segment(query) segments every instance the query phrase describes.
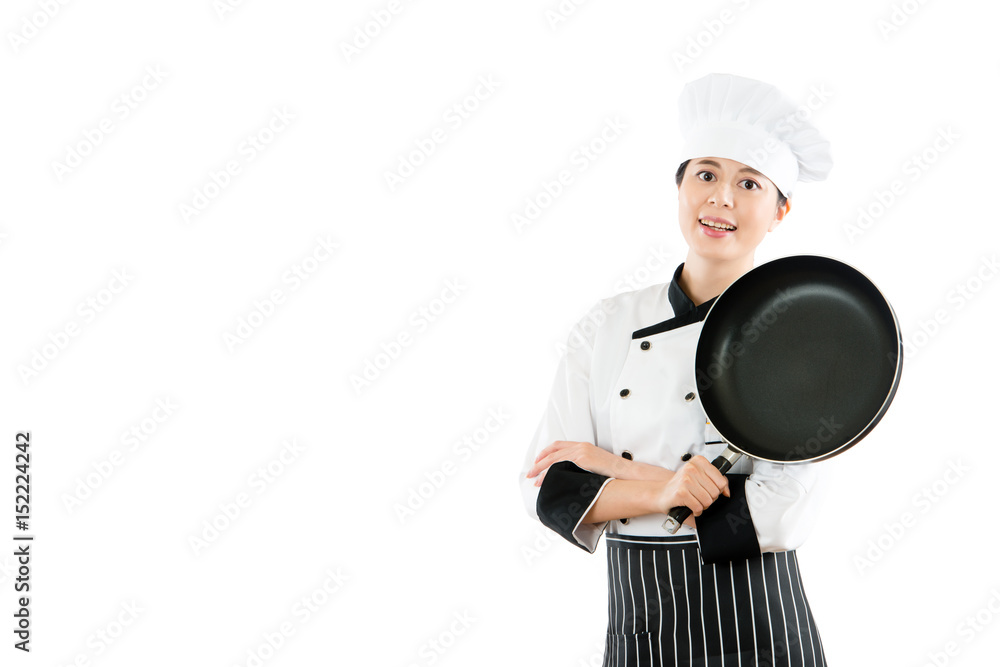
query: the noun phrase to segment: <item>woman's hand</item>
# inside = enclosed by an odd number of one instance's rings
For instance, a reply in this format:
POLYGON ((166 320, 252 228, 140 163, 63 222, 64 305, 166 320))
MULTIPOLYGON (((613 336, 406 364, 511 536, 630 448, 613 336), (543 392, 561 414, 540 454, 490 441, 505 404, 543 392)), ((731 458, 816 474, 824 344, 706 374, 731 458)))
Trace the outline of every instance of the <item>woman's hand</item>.
POLYGON ((685 524, 694 527, 693 517, 698 516, 721 495, 730 496, 727 478, 705 457, 698 455, 685 462, 664 486, 658 504, 660 513, 668 514, 673 507, 684 506, 692 510, 692 516, 685 520, 685 524))
POLYGON ((561 461, 571 461, 585 470, 610 477, 617 477, 626 470, 631 462, 591 443, 585 442, 555 441, 539 453, 533 466, 527 474, 528 479, 542 473, 535 482, 535 486, 540 486, 547 470, 552 464, 561 461))

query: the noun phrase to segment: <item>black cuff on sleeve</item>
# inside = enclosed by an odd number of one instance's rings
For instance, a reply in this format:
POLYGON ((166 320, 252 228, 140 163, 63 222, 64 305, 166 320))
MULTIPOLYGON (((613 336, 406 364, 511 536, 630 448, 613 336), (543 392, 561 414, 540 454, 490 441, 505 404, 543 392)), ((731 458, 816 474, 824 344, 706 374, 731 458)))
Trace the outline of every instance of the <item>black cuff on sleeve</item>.
POLYGON ((695 519, 702 559, 706 563, 722 562, 760 557, 760 547, 746 496, 746 481, 749 475, 741 474, 726 474, 729 481, 730 498, 720 495, 700 516, 695 519))
POLYGON ((590 506, 605 482, 610 477, 584 470, 571 461, 560 461, 551 465, 546 472, 540 487, 536 503, 536 512, 542 524, 553 530, 571 543, 589 552, 586 547, 580 544, 573 535, 573 531, 590 506))

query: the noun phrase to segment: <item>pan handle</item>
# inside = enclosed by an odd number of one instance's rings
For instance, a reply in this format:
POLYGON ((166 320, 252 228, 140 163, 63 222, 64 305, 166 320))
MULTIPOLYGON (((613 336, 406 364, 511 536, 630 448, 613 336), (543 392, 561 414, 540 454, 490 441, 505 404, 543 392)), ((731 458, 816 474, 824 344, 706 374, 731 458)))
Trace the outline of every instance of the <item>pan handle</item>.
MULTIPOLYGON (((663 528, 671 535, 675 534, 679 529, 684 520, 692 514, 692 511, 686 507, 681 506, 672 508, 663 524, 663 528)), ((712 463, 721 473, 725 474, 744 455, 727 444, 727 448, 712 463)))

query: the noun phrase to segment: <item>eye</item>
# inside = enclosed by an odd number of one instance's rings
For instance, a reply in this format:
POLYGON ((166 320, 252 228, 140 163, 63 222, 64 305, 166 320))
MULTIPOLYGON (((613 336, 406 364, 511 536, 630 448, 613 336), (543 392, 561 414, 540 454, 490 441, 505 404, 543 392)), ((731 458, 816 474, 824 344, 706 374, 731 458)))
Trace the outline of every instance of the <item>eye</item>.
POLYGON ((760 185, 751 179, 745 179, 740 183, 748 183, 752 185, 752 187, 743 188, 749 190, 760 190, 760 185))
POLYGON ((699 179, 707 182, 714 179, 714 173, 707 171, 699 171, 696 175, 699 179), (706 179, 702 178, 701 179, 702 175, 706 175, 711 178, 706 179))

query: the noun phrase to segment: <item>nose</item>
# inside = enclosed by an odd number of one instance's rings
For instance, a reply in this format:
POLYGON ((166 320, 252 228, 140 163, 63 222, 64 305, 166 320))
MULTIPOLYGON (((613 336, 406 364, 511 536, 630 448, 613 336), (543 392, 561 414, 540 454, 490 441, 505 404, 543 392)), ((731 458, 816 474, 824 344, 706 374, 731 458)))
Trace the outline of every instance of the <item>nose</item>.
POLYGON ((720 179, 716 181, 715 186, 709 194, 709 202, 715 205, 725 207, 732 208, 733 204, 733 194, 731 185, 727 182, 720 179))

